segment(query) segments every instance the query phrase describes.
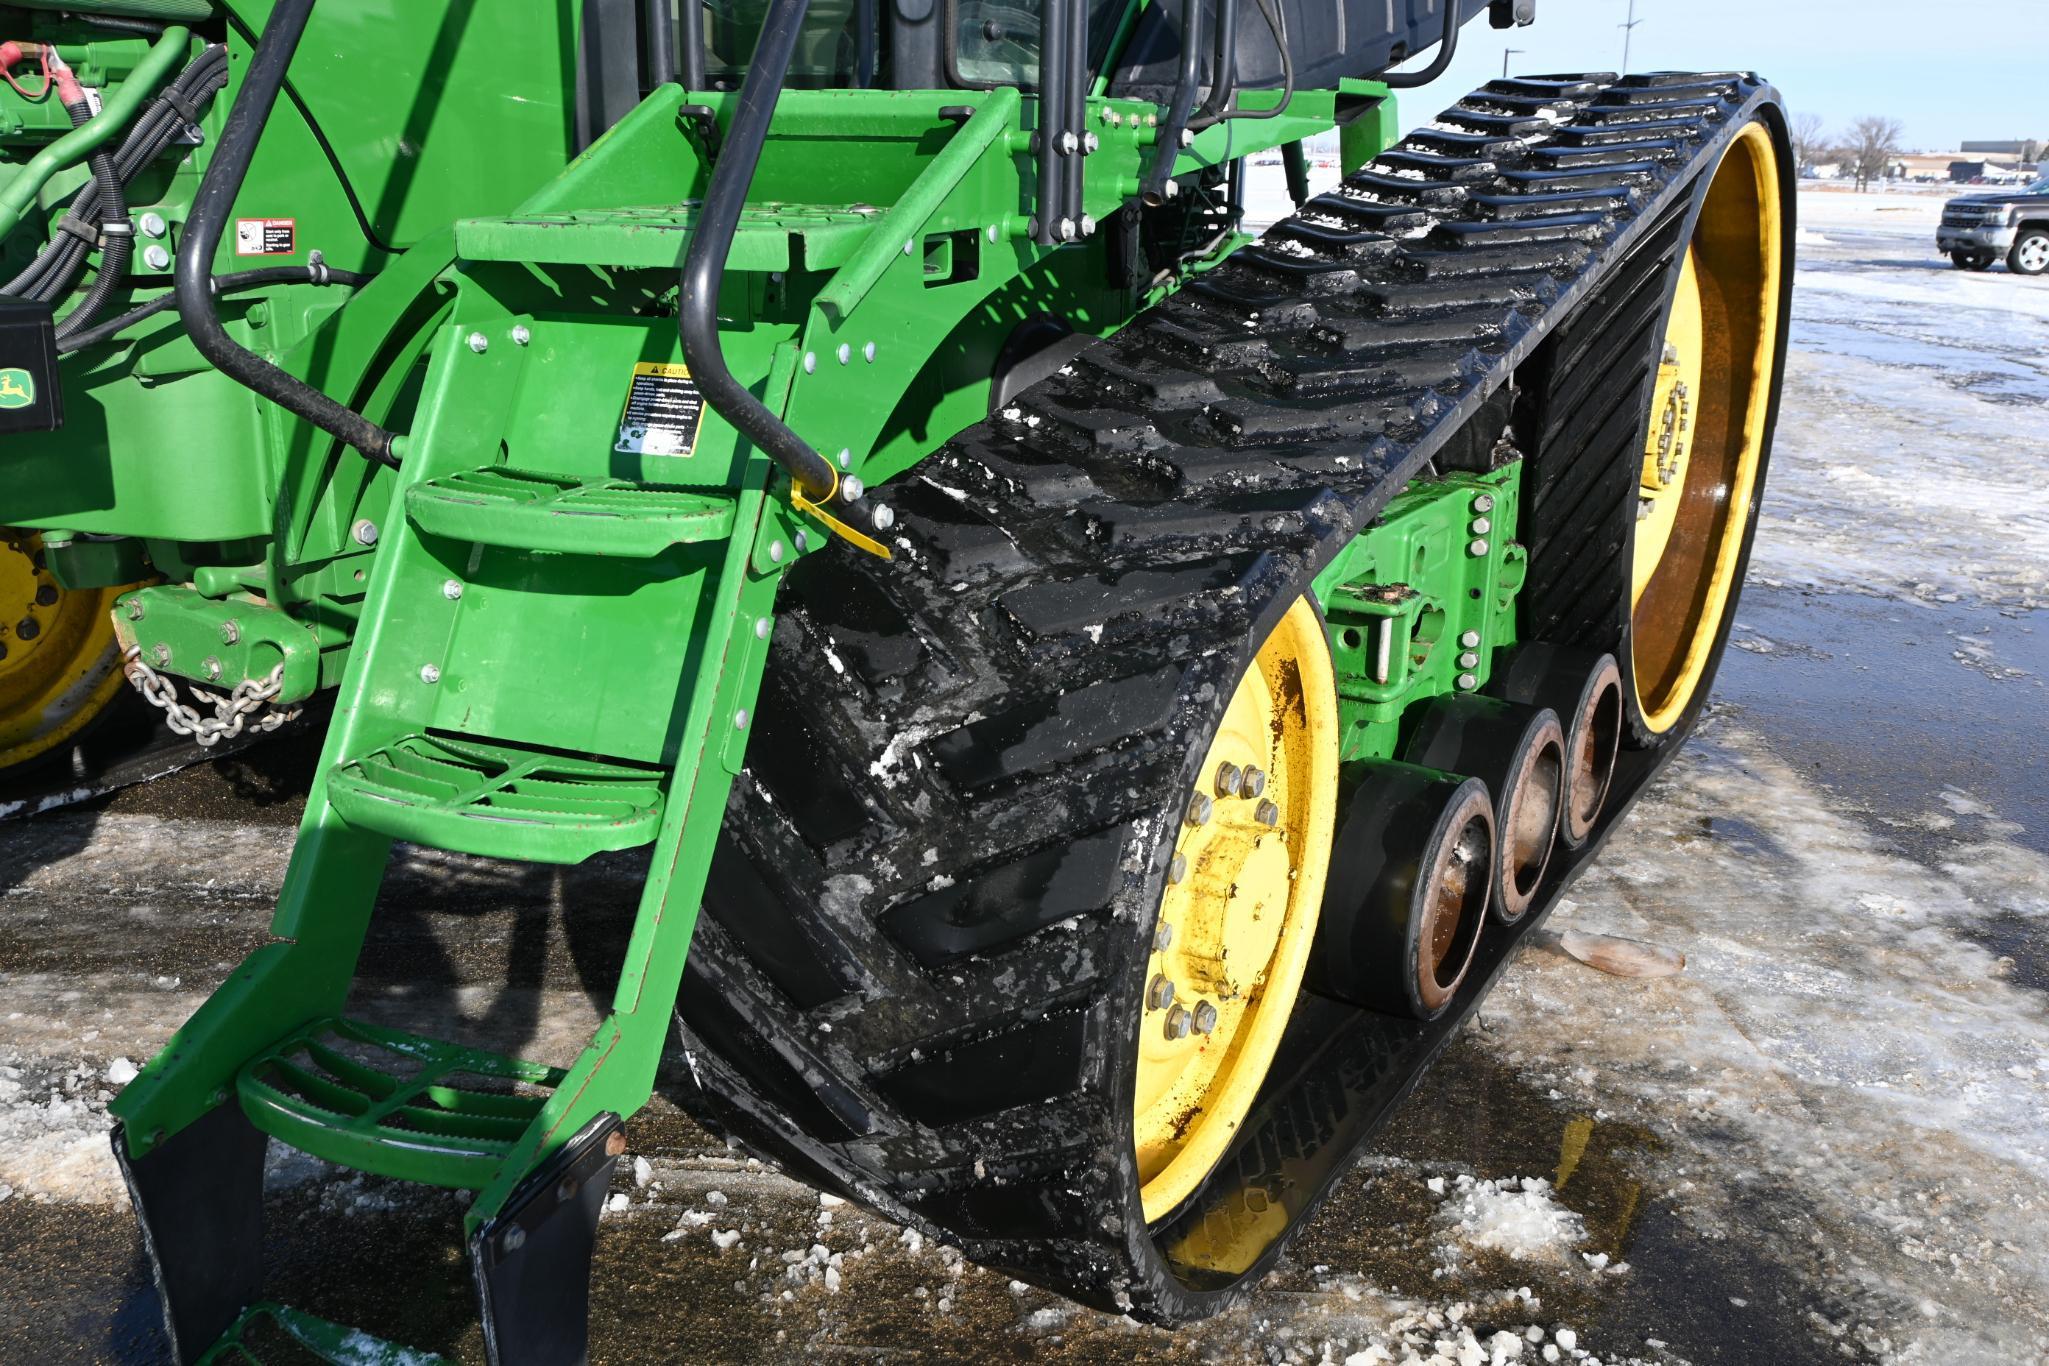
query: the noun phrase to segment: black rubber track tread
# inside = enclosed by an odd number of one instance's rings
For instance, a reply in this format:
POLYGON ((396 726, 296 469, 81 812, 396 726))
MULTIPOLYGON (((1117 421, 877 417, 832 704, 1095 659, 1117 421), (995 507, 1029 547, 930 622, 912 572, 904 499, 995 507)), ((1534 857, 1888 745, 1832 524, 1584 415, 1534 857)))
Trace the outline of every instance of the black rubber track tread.
MULTIPOLYGON (((1278 1242, 1241 1275, 1177 1276, 1142 1223, 1129 1135, 1139 984, 1175 825, 1209 735, 1252 650, 1323 565, 1506 383, 1522 394, 1511 436, 1531 458, 1532 610, 1572 640, 1618 630, 1614 519, 1633 499, 1662 281, 1697 178, 1744 123, 1779 101, 1755 76, 1578 77, 1490 82, 1423 131, 951 443, 891 486, 897 559, 889 565, 833 545, 793 570, 780 606, 748 769, 735 785, 678 1011, 703 1115, 792 1172, 960 1246, 974 1259, 1097 1305, 1168 1323, 1215 1312, 1270 1263, 1278 1242), (764 948, 761 916, 799 942, 764 948)), ((1277 1067, 1262 1104, 1309 1132, 1328 1122, 1277 1067)))

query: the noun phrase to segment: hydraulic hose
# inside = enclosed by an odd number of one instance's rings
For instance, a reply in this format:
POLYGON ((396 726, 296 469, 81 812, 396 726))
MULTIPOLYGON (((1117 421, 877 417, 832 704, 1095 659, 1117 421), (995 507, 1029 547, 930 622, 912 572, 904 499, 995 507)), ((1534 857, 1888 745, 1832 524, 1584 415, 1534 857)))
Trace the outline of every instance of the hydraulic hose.
POLYGON ((1443 0, 1446 6, 1443 31, 1437 56, 1428 66, 1418 71, 1405 73, 1384 73, 1378 79, 1391 89, 1409 89, 1423 86, 1440 77, 1449 66, 1455 54, 1461 19, 1462 0, 1443 0))
POLYGON ((225 227, 312 11, 314 0, 279 0, 272 9, 248 67, 245 78, 187 220, 177 259, 174 286, 178 310, 188 333, 201 355, 226 375, 361 452, 374 462, 397 466, 392 433, 236 343, 225 331, 215 308, 212 267, 225 227))
POLYGON ((190 45, 190 29, 173 25, 153 44, 129 78, 105 100, 100 115, 44 148, 0 192, 0 241, 9 236, 52 175, 87 158, 133 118, 190 45))
MULTIPOLYGON (((93 283, 84 300, 67 318, 57 337, 60 347, 67 334, 88 327, 127 280, 134 244, 134 227, 129 217, 121 180, 113 157, 102 149, 93 153, 90 161, 100 208, 100 264, 93 283)), ((94 116, 70 71, 62 70, 59 76, 60 95, 75 126, 82 127, 94 116)))
POLYGON ((708 188, 682 272, 678 327, 690 371, 709 405, 787 472, 798 489, 813 501, 823 501, 841 491, 838 471, 733 377, 724 359, 718 328, 717 307, 725 266, 808 6, 808 0, 770 0, 757 43, 743 80, 732 122, 708 188))
MULTIPOLYGON (((354 288, 368 284, 374 276, 317 265, 305 267, 271 267, 215 276, 212 289, 216 296, 242 292, 267 285, 301 283, 317 285, 336 285, 354 288)), ((177 307, 177 295, 171 291, 129 310, 87 331, 58 337, 60 350, 68 353, 85 349, 113 339, 140 322, 177 307)))
POLYGON ((1159 206, 1167 197, 1166 187, 1182 149, 1182 137, 1192 112, 1199 74, 1202 0, 1184 0, 1181 32, 1182 60, 1179 75, 1167 116, 1159 126, 1159 139, 1153 162, 1141 186, 1141 197, 1148 206, 1159 206))

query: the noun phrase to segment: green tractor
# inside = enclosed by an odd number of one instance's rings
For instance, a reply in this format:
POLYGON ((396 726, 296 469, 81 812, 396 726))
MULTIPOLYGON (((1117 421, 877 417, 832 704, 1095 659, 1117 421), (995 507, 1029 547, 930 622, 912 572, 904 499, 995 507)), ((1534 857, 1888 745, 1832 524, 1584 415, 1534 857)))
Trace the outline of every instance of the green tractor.
POLYGON ((248 957, 115 1101, 115 1135, 179 1360, 237 1360, 266 1331, 334 1355, 363 1338, 264 1299, 261 1167, 273 1139, 352 1170, 474 1192, 464 1230, 492 1361, 580 1360, 592 1253, 609 1174, 679 1032, 706 1122, 795 1175, 1076 1300, 1166 1324, 1211 1314, 1262 1275, 1695 723, 1727 639, 1761 494, 1783 365, 1793 232, 1785 112, 1773 89, 1743 72, 1495 80, 1402 138, 1391 91, 1440 75, 1466 21, 1529 22, 1529 0, 1180 0, 419 0, 380 7, 296 0, 15 0, 0 102, 9 301, 0 310, 1 523, 0 754, 23 781, 93 728, 126 679, 184 736, 226 742, 331 694, 332 719, 268 942, 248 957), (648 872, 610 1011, 580 1055, 534 1061, 427 1038, 344 1008, 394 840, 492 859, 566 863, 645 846, 648 872), (1254 239, 1245 229, 1248 163, 1281 160, 1294 212, 1254 239), (1310 143, 1334 149, 1342 179, 1312 194, 1310 143))

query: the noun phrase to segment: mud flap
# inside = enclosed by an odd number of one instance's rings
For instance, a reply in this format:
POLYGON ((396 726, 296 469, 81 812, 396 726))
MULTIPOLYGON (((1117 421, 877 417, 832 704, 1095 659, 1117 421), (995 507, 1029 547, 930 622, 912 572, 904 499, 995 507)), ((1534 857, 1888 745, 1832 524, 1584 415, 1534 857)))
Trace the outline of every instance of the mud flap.
POLYGON ((250 1124, 232 1097, 160 1144, 147 1157, 131 1159, 122 1124, 112 1130, 112 1146, 138 1216, 174 1359, 183 1364, 199 1360, 259 1295, 263 1261, 262 1180, 268 1137, 250 1124))
POLYGON ((471 1265, 489 1362, 494 1366, 557 1366, 587 1361, 590 1274, 597 1227, 617 1155, 624 1150, 621 1118, 610 1113, 597 1116, 515 1190, 501 1213, 478 1228, 470 1240, 471 1265))

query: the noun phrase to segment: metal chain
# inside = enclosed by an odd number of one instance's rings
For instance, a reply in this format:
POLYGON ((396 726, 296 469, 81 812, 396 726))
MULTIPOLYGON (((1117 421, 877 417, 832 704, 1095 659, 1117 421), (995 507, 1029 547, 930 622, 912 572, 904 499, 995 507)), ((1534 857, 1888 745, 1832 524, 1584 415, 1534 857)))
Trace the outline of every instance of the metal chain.
POLYGON ((190 736, 203 748, 247 732, 271 732, 300 715, 300 708, 278 708, 256 717, 281 691, 285 665, 279 663, 264 680, 244 679, 225 696, 188 684, 194 698, 213 707, 211 718, 177 698, 175 681, 160 674, 141 658, 139 647, 131 646, 124 653, 124 672, 128 680, 150 704, 166 712, 166 724, 174 733, 190 736))

